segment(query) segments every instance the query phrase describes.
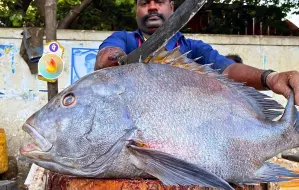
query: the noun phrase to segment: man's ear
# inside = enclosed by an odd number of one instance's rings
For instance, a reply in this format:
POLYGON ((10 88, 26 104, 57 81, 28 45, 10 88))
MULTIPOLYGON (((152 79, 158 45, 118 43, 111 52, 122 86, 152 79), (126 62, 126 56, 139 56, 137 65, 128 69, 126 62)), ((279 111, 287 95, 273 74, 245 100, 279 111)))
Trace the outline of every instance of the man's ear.
POLYGON ((170 7, 172 11, 173 13, 174 11, 174 1, 170 1, 170 7))

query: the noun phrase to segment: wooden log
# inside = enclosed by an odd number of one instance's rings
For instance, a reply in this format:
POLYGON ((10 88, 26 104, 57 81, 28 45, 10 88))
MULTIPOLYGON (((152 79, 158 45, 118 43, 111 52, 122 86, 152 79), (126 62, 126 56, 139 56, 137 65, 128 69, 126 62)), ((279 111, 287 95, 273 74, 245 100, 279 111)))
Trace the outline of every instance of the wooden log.
MULTIPOLYGON (((171 186, 164 186, 159 180, 151 179, 140 179, 136 180, 130 179, 108 179, 104 180, 98 179, 88 179, 71 177, 51 172, 48 172, 47 176, 46 190, 216 190, 212 188, 204 188, 197 186, 181 186, 177 187, 171 186)), ((237 190, 267 190, 267 184, 264 185, 246 186, 244 188, 233 186, 237 190)))

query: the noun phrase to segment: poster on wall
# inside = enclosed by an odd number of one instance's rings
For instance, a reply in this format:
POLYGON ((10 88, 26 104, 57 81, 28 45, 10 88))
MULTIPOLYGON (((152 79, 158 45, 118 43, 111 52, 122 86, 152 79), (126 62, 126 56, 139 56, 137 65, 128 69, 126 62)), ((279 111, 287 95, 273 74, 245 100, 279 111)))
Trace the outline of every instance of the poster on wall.
MULTIPOLYGON (((0 44, 0 66, 3 67, 11 67, 11 73, 14 74, 15 72, 15 53, 18 52, 19 52, 19 50, 14 48, 14 45, 6 45, 0 44), (11 64, 6 64, 9 63, 11 64)), ((4 72, 5 69, 2 68, 4 72)))
POLYGON ((96 56, 98 52, 98 49, 92 48, 72 48, 71 56, 72 54, 71 65, 70 84, 72 84, 78 80, 80 78, 94 71, 94 65, 96 60, 96 56))

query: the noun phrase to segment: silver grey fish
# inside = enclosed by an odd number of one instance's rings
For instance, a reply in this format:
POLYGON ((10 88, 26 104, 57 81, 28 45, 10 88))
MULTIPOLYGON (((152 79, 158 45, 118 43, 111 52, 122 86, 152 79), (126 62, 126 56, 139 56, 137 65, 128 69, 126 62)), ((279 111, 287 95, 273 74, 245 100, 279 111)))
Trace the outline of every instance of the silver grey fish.
POLYGON ((287 181, 286 177, 296 179, 299 175, 267 161, 282 151, 299 146, 299 116, 294 104, 294 97, 292 93, 285 109, 274 100, 252 88, 231 81, 213 71, 207 66, 196 65, 191 61, 178 64, 184 56, 172 59, 171 64, 139 63, 99 70, 82 78, 78 81, 61 92, 46 105, 27 120, 23 128, 36 141, 23 146, 20 150, 21 154, 40 166, 59 173, 76 176, 100 178, 157 178, 167 185, 197 185, 228 190, 233 189, 228 182, 241 185, 248 184, 287 181), (283 112, 282 117, 277 121, 273 120, 283 112))

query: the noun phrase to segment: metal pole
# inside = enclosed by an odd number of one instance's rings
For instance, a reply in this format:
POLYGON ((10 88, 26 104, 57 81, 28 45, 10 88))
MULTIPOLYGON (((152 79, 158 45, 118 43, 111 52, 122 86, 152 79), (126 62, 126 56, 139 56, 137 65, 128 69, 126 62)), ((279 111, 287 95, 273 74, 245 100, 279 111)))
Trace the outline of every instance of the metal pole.
MULTIPOLYGON (((56 41, 57 38, 56 33, 56 21, 57 23, 56 13, 57 7, 56 0, 45 0, 45 24, 46 38, 46 42, 55 41, 56 41)), ((48 92, 48 101, 49 101, 55 96, 58 94, 58 80, 54 83, 47 82, 48 92)))

